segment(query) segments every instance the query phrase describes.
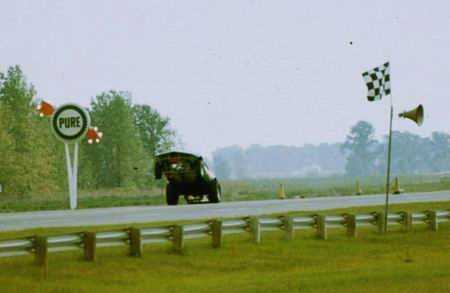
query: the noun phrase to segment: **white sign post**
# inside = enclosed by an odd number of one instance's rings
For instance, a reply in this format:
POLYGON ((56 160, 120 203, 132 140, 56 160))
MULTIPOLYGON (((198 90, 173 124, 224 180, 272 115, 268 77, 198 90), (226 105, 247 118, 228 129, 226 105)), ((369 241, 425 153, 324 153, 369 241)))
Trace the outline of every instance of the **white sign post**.
POLYGON ((79 147, 78 143, 86 134, 90 125, 90 117, 88 112, 83 108, 75 104, 66 104, 61 106, 52 114, 51 123, 53 131, 57 138, 64 142, 66 158, 68 181, 69 185, 70 205, 70 209, 77 209, 77 184, 78 162, 78 153, 79 147), (74 144, 73 162, 71 159, 70 152, 70 145, 74 144))

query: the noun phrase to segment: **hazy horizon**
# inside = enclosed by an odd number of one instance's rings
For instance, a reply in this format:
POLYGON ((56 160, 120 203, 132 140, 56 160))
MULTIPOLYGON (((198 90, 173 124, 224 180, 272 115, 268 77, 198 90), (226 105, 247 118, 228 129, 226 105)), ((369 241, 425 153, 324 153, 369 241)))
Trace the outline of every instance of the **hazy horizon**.
POLYGON ((392 90, 396 113, 413 108, 420 103, 424 105, 426 115, 424 125, 420 128, 409 121, 394 119, 394 130, 407 131, 424 136, 434 131, 450 131, 448 115, 448 79, 450 75, 450 59, 447 54, 450 48, 450 4, 440 0, 428 5, 421 1, 379 1, 370 3, 357 1, 321 1, 304 4, 292 1, 128 1, 13 1, 0 4, 0 71, 5 71, 8 65, 20 64, 30 82, 36 86, 38 96, 55 104, 74 102, 87 106, 95 95, 112 89, 132 92, 134 102, 149 104, 171 119, 173 128, 178 132, 187 150, 207 154, 218 148, 233 145, 294 145, 342 142, 352 125, 363 119, 375 125, 377 137, 387 134, 389 100, 369 103, 366 98, 367 91, 360 73, 387 61, 391 63, 392 90))

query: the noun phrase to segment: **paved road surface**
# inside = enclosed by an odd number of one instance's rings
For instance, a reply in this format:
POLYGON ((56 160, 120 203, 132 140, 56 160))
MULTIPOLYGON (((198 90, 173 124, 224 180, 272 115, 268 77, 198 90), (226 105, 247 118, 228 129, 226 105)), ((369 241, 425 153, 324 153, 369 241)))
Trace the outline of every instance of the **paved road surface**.
MULTIPOLYGON (((322 197, 322 198, 252 201, 230 202, 215 204, 207 204, 175 206, 151 206, 108 208, 58 211, 47 211, 12 213, 0 214, 0 231, 29 229, 33 228, 78 226, 97 225, 143 223, 166 221, 200 219, 218 217, 229 217, 248 216, 284 212, 322 210, 347 207, 384 205, 384 195, 368 195, 362 196, 322 197)), ((431 202, 438 201, 450 201, 450 190, 441 192, 404 194, 391 196, 391 203, 431 202)))

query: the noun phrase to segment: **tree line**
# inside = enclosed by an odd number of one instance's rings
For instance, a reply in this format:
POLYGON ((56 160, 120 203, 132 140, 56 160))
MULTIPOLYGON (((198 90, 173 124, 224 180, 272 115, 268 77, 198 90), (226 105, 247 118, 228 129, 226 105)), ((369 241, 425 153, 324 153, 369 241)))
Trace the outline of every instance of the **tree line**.
MULTIPOLYGON (((368 121, 360 121, 352 127, 344 142, 331 144, 323 143, 318 145, 292 146, 267 146, 253 145, 246 149, 239 146, 230 146, 216 150, 213 154, 213 164, 215 172, 220 178, 227 179, 285 177, 323 176, 334 174, 345 174, 359 177, 385 174, 386 166, 387 136, 376 140, 374 127, 368 121)), ((393 174, 411 174, 444 172, 450 170, 450 134, 443 132, 433 132, 430 137, 424 137, 408 132, 393 131, 392 159, 391 166, 393 174)))
POLYGON ((226 179, 259 178, 268 178, 295 177, 325 175, 329 175, 343 172, 346 161, 345 155, 341 153, 340 148, 341 144, 335 143, 323 143, 318 145, 290 146, 279 145, 269 146, 253 145, 247 148, 243 148, 239 146, 231 146, 218 149, 213 152, 213 166, 216 174, 219 178, 226 179))
MULTIPOLYGON (((123 187, 149 188, 155 184, 153 177, 153 159, 156 153, 170 150, 176 145, 177 135, 170 125, 170 119, 159 114, 157 110, 148 105, 135 105, 129 92, 111 90, 99 94, 92 98, 89 109, 93 125, 98 127, 105 134, 100 144, 87 145, 86 140, 81 142, 80 153, 79 187, 85 189, 93 189, 123 187)), ((48 119, 40 118, 36 113, 36 89, 30 84, 19 66, 12 66, 5 72, 0 72, 0 183, 3 188, 3 194, 25 195, 31 193, 51 192, 68 188, 63 144, 58 141, 51 132, 48 119)), ((387 136, 376 140, 374 127, 368 121, 361 121, 354 125, 343 143, 323 143, 319 145, 291 146, 267 146, 253 145, 245 149, 239 146, 224 147, 213 152, 213 167, 219 177, 226 179, 236 179, 260 177, 283 177, 343 174, 365 176, 384 174, 386 169, 387 136)), ((394 174, 408 174, 450 171, 450 134, 442 132, 433 132, 429 138, 406 132, 393 131, 393 139, 392 170, 394 174)))
MULTIPOLYGON (((436 173, 450 171, 450 134, 443 132, 432 132, 429 137, 424 137, 408 132, 393 131, 392 136, 392 150, 391 169, 394 174, 403 174, 436 173)), ((388 141, 388 136, 385 136, 380 140, 375 139, 375 129, 368 121, 360 121, 350 129, 350 131, 341 147, 342 152, 347 156, 347 160, 345 170, 347 174, 365 176, 370 175, 385 174, 386 170, 386 156, 388 141)))
MULTIPOLYGON (((92 125, 97 126, 104 134, 101 143, 88 145, 86 140, 80 141, 80 152, 79 187, 89 189, 124 187, 134 187, 145 188, 150 187, 155 183, 153 177, 153 159, 156 153, 169 150, 176 145, 177 135, 170 125, 170 119, 161 115, 157 110, 148 105, 137 105, 132 103, 132 93, 112 90, 96 95, 91 101, 89 109, 92 125)), ((50 192, 67 188, 64 147, 52 134, 48 119, 39 117, 36 113, 37 100, 35 87, 30 84, 19 66, 10 66, 6 72, 0 72, 0 183, 3 187, 4 194, 25 195, 29 193, 50 192)))

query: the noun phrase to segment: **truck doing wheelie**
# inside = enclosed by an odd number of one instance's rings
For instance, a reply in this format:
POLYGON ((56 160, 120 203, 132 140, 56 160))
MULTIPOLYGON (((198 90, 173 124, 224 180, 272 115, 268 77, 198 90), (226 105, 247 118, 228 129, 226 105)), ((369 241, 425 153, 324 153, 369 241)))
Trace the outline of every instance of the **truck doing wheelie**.
POLYGON ((221 202, 221 187, 216 177, 207 166, 202 157, 188 153, 180 152, 169 152, 160 154, 155 157, 155 178, 158 179, 166 178, 168 182, 166 186, 166 200, 168 205, 178 205, 179 198, 182 194, 188 204, 205 202, 216 203, 221 202))

